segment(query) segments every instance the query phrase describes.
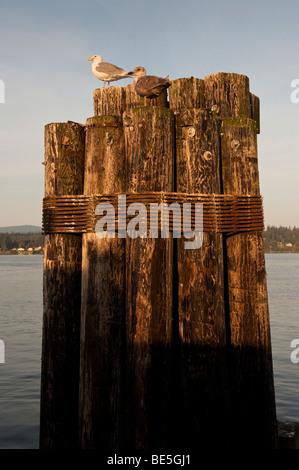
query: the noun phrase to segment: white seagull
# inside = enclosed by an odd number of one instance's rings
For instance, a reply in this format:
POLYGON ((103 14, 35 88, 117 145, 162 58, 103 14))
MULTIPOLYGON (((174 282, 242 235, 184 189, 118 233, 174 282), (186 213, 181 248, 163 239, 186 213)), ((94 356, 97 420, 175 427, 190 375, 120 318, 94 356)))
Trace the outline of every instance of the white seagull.
POLYGON ((102 56, 98 55, 94 55, 86 60, 93 61, 91 68, 94 75, 100 80, 104 81, 103 89, 105 86, 107 81, 109 86, 111 81, 115 81, 117 80, 131 77, 132 72, 127 73, 125 70, 107 62, 103 62, 102 56))

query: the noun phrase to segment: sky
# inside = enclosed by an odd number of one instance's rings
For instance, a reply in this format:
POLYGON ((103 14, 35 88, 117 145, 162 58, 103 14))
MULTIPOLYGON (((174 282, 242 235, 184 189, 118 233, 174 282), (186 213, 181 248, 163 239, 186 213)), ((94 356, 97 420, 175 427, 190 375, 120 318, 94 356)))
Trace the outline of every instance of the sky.
MULTIPOLYGON (((1 0, 0 11, 0 226, 25 225, 42 225, 42 199, 44 195, 44 128, 47 123, 73 121, 84 124, 88 118, 93 116, 93 90, 104 85, 93 76, 87 58, 99 53, 106 60, 130 71, 137 65, 143 65, 150 75, 169 76, 170 80, 192 76, 200 78, 219 72, 241 73, 249 77, 251 92, 260 98, 261 132, 258 137, 258 152, 260 191, 263 197, 265 225, 299 226, 299 49, 299 2, 295 0, 253 0, 249 1, 237 0, 81 0, 54 0, 50 2, 1 0)), ((110 85, 123 86, 133 82, 130 78, 110 85)))

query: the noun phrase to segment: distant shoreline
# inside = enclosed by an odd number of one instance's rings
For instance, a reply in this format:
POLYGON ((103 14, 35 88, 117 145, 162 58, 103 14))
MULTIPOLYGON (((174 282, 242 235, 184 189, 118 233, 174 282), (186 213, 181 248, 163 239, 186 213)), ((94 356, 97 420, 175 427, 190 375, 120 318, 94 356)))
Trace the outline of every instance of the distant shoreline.
MULTIPOLYGON (((10 251, 2 252, 0 250, 0 256, 10 255, 17 256, 28 256, 43 255, 44 253, 42 250, 38 252, 14 252, 10 251)), ((298 251, 266 251, 263 253, 268 254, 294 254, 299 253, 299 249, 298 251)))
MULTIPOLYGON (((21 254, 28 254, 37 253, 42 254, 44 251, 46 239, 42 227, 27 225, 22 225, 24 226, 0 227, 0 254, 6 254, 10 255, 21 254), (11 232, 4 232, 4 230, 11 230, 11 232)), ((273 226, 267 226, 267 229, 263 233, 263 245, 264 253, 270 254, 277 253, 299 253, 299 227, 285 227, 281 226, 277 227, 273 226)))
POLYGON ((267 254, 297 254, 299 253, 298 251, 288 252, 284 251, 280 252, 272 251, 268 251, 264 253, 267 254))
POLYGON ((31 256, 42 255, 44 254, 43 251, 35 252, 36 253, 28 252, 21 252, 23 253, 15 252, 1 252, 0 250, 0 255, 5 256, 5 255, 22 256, 31 256))

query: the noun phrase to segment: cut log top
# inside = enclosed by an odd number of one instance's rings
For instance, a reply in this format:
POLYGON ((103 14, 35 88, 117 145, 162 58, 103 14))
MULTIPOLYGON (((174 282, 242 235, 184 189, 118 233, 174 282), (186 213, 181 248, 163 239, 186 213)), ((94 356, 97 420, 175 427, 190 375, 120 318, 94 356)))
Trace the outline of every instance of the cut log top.
MULTIPOLYGON (((167 92, 165 89, 160 96, 155 99, 155 106, 171 108, 176 115, 184 109, 193 108, 206 109, 212 112, 221 119, 230 118, 247 118, 255 120, 257 125, 257 133, 260 133, 259 98, 250 92, 249 85, 249 80, 246 75, 231 73, 221 73, 210 74, 203 79, 193 77, 170 80, 171 85, 167 92)), ((107 89, 96 89, 93 94, 94 102, 94 116, 101 116, 109 115, 122 117, 123 112, 135 107, 145 106, 144 98, 139 96, 136 92, 133 83, 125 87, 111 87, 107 89)))

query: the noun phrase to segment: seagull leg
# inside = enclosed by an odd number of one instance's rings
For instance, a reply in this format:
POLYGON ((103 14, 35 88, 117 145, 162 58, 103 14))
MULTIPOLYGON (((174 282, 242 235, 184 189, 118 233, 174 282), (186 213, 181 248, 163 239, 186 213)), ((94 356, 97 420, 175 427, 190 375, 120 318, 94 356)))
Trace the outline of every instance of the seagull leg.
POLYGON ((107 81, 104 81, 103 88, 105 88, 106 82, 107 81))

